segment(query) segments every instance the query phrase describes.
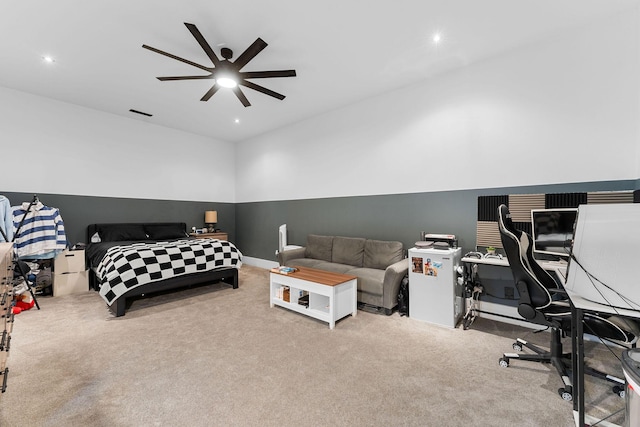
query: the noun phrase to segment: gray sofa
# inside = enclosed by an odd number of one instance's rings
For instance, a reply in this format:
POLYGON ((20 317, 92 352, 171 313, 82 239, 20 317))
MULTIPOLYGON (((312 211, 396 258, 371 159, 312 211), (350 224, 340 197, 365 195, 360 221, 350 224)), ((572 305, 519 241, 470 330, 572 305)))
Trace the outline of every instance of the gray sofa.
POLYGON ((382 308, 388 316, 397 304, 397 298, 401 281, 408 272, 408 262, 404 257, 404 250, 401 242, 372 240, 368 239, 333 236, 308 235, 306 247, 279 252, 278 257, 280 265, 295 267, 301 266, 358 276, 357 290, 358 302, 382 308))

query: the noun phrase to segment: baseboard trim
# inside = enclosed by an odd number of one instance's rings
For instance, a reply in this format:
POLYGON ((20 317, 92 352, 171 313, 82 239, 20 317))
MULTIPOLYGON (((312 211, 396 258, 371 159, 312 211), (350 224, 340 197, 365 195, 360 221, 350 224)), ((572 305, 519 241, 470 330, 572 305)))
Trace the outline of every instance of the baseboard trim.
POLYGON ((242 263, 248 265, 253 266, 265 269, 269 269, 279 266, 278 262, 253 257, 243 256, 242 263))

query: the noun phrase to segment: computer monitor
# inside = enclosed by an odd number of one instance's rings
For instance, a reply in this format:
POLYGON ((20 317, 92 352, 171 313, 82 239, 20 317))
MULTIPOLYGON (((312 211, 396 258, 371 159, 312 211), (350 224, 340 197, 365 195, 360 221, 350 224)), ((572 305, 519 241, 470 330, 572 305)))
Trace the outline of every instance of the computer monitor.
POLYGON ((571 246, 577 214, 577 209, 573 208, 561 208, 557 209, 534 209, 531 212, 533 247, 534 254, 542 254, 553 255, 562 259, 568 258, 570 254, 571 246))
POLYGON ((583 205, 579 207, 571 259, 568 266, 565 288, 590 301, 608 306, 637 311, 640 310, 640 275, 637 264, 640 259, 640 203, 633 204, 621 204, 583 205))

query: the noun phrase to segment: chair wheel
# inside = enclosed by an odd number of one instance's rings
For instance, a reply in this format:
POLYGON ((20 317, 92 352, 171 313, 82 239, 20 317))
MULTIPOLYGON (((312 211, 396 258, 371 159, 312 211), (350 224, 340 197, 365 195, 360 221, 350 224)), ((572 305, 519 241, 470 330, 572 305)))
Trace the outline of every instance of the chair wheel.
POLYGON ((617 385, 612 387, 612 391, 616 394, 622 398, 625 398, 626 392, 625 387, 620 385, 617 385))
POLYGON ((467 316, 469 317, 465 317, 463 324, 463 330, 468 330, 474 320, 474 317, 472 316, 467 316))
POLYGON ((562 399, 569 402, 573 400, 573 398, 572 393, 568 391, 564 388, 561 388, 557 390, 562 399))
POLYGON ((507 358, 503 357, 499 359, 499 366, 504 367, 502 368, 507 368, 509 365, 509 360, 507 358))
POLYGON ((519 342, 514 342, 512 346, 513 350, 518 351, 518 352, 522 351, 523 347, 522 346, 519 342))

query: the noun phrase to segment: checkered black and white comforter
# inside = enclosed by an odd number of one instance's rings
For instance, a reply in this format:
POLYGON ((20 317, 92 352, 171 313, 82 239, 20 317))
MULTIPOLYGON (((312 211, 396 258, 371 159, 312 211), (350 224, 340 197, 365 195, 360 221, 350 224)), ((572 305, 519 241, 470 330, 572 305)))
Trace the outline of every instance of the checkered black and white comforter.
POLYGON ((100 294, 109 306, 121 296, 131 289, 141 285, 183 275, 227 267, 241 268, 242 254, 231 242, 214 239, 186 239, 167 242, 144 242, 110 247, 96 269, 96 274, 100 284, 100 294))

